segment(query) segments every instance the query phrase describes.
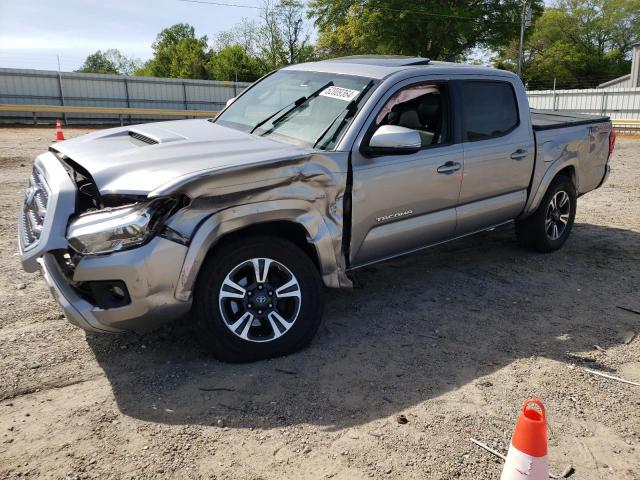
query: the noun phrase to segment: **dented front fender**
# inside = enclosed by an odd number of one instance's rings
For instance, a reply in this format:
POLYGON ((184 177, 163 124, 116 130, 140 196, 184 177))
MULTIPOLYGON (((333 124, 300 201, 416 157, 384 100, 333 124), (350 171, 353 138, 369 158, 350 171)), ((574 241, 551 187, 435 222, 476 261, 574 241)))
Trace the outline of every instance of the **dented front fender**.
POLYGON ((315 153, 246 166, 199 172, 191 176, 178 179, 154 192, 149 196, 185 194, 192 202, 168 222, 168 226, 190 239, 189 249, 182 268, 175 294, 178 300, 190 300, 200 267, 208 252, 226 235, 262 223, 280 221, 292 222, 303 227, 309 242, 316 250, 324 283, 329 287, 352 286, 345 272, 346 266, 342 243, 344 220, 343 204, 346 185, 348 154, 344 152, 330 152, 323 154, 315 153))

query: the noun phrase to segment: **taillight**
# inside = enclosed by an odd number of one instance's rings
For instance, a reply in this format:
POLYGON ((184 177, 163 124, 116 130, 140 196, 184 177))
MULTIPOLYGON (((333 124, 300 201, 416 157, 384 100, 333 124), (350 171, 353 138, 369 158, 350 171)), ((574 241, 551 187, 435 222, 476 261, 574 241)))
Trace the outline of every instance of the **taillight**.
POLYGON ((616 139, 616 133, 614 129, 612 127, 612 129, 609 136, 609 148, 608 157, 609 159, 615 149, 616 139))

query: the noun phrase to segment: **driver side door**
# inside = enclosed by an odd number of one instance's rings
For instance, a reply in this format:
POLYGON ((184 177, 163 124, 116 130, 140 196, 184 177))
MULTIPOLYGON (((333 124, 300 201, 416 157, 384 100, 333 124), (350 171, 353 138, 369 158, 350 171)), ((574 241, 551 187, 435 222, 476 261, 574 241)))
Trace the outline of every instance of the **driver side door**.
POLYGON ((463 151, 461 143, 457 141, 452 114, 450 90, 446 82, 424 81, 418 82, 412 80, 389 92, 381 99, 368 120, 366 132, 352 153, 353 178, 351 239, 349 257, 353 268, 413 251, 453 237, 456 229, 456 209, 461 187, 463 168, 463 151), (370 139, 385 122, 419 130, 423 143, 419 150, 411 152, 387 150, 382 153, 373 153, 367 150, 370 139))

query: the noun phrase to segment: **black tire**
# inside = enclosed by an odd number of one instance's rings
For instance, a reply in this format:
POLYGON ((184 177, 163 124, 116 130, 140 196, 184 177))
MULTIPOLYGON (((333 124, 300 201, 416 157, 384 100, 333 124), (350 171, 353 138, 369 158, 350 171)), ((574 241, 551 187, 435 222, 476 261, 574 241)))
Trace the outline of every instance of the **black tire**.
POLYGON ((553 180, 536 211, 530 216, 525 219, 516 221, 516 233, 519 243, 524 247, 537 252, 546 253, 560 249, 569 237, 575 218, 577 202, 576 190, 571 179, 561 174, 553 180), (557 217, 554 217, 554 210, 551 204, 552 200, 563 199, 562 191, 569 197, 567 202, 569 210, 568 214, 561 215, 564 210, 556 210, 557 217), (553 233, 553 226, 554 222, 557 227, 564 226, 563 230, 553 233), (566 218, 566 225, 561 222, 560 216, 566 218), (558 238, 553 238, 555 234, 558 238), (547 223, 549 219, 551 223, 547 223))
MULTIPOLYGON (((249 362, 289 354, 302 348, 310 342, 320 325, 322 314, 323 285, 318 270, 310 258, 294 244, 283 239, 265 236, 242 240, 216 247, 207 257, 201 268, 194 293, 193 313, 197 337, 218 359, 229 362, 249 362), (241 333, 248 323, 240 324, 234 333, 229 325, 234 325, 232 315, 242 316, 241 311, 235 314, 233 305, 222 302, 240 303, 250 301, 249 293, 252 289, 257 294, 267 291, 268 282, 263 283, 265 290, 257 291, 259 280, 254 277, 253 287, 248 285, 243 299, 221 299, 221 289, 229 274, 230 280, 239 266, 254 259, 272 259, 277 266, 266 270, 271 272, 274 268, 277 275, 291 274, 299 287, 300 297, 291 299, 275 298, 277 288, 271 287, 269 294, 275 295, 271 311, 277 310, 284 300, 297 302, 294 307, 288 306, 293 320, 288 330, 286 324, 277 322, 280 337, 276 337, 274 322, 264 316, 258 316, 255 301, 263 299, 264 294, 254 296, 254 304, 244 305, 245 311, 255 315, 252 326, 247 327, 246 338, 240 338, 241 333), (256 336, 252 339, 248 338, 255 329, 265 337, 256 336)), ((249 273, 243 276, 249 278, 249 273)))

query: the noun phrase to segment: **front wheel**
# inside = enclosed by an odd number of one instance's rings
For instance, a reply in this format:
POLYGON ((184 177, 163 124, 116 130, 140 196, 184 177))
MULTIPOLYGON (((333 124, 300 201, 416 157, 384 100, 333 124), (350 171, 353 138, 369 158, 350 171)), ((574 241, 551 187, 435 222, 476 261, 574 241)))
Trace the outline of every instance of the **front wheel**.
POLYGON ((283 355, 296 351, 308 344, 318 329, 322 314, 322 283, 317 269, 309 257, 295 245, 285 240, 271 237, 259 237, 225 245, 208 256, 202 267, 196 286, 193 311, 197 335, 218 359, 233 362, 251 361, 283 355))
POLYGON ((574 222, 577 204, 575 187, 570 179, 565 176, 557 176, 551 184, 538 208, 530 217, 516 222, 516 232, 519 242, 527 248, 543 253, 557 250, 562 247, 568 238, 574 222))

